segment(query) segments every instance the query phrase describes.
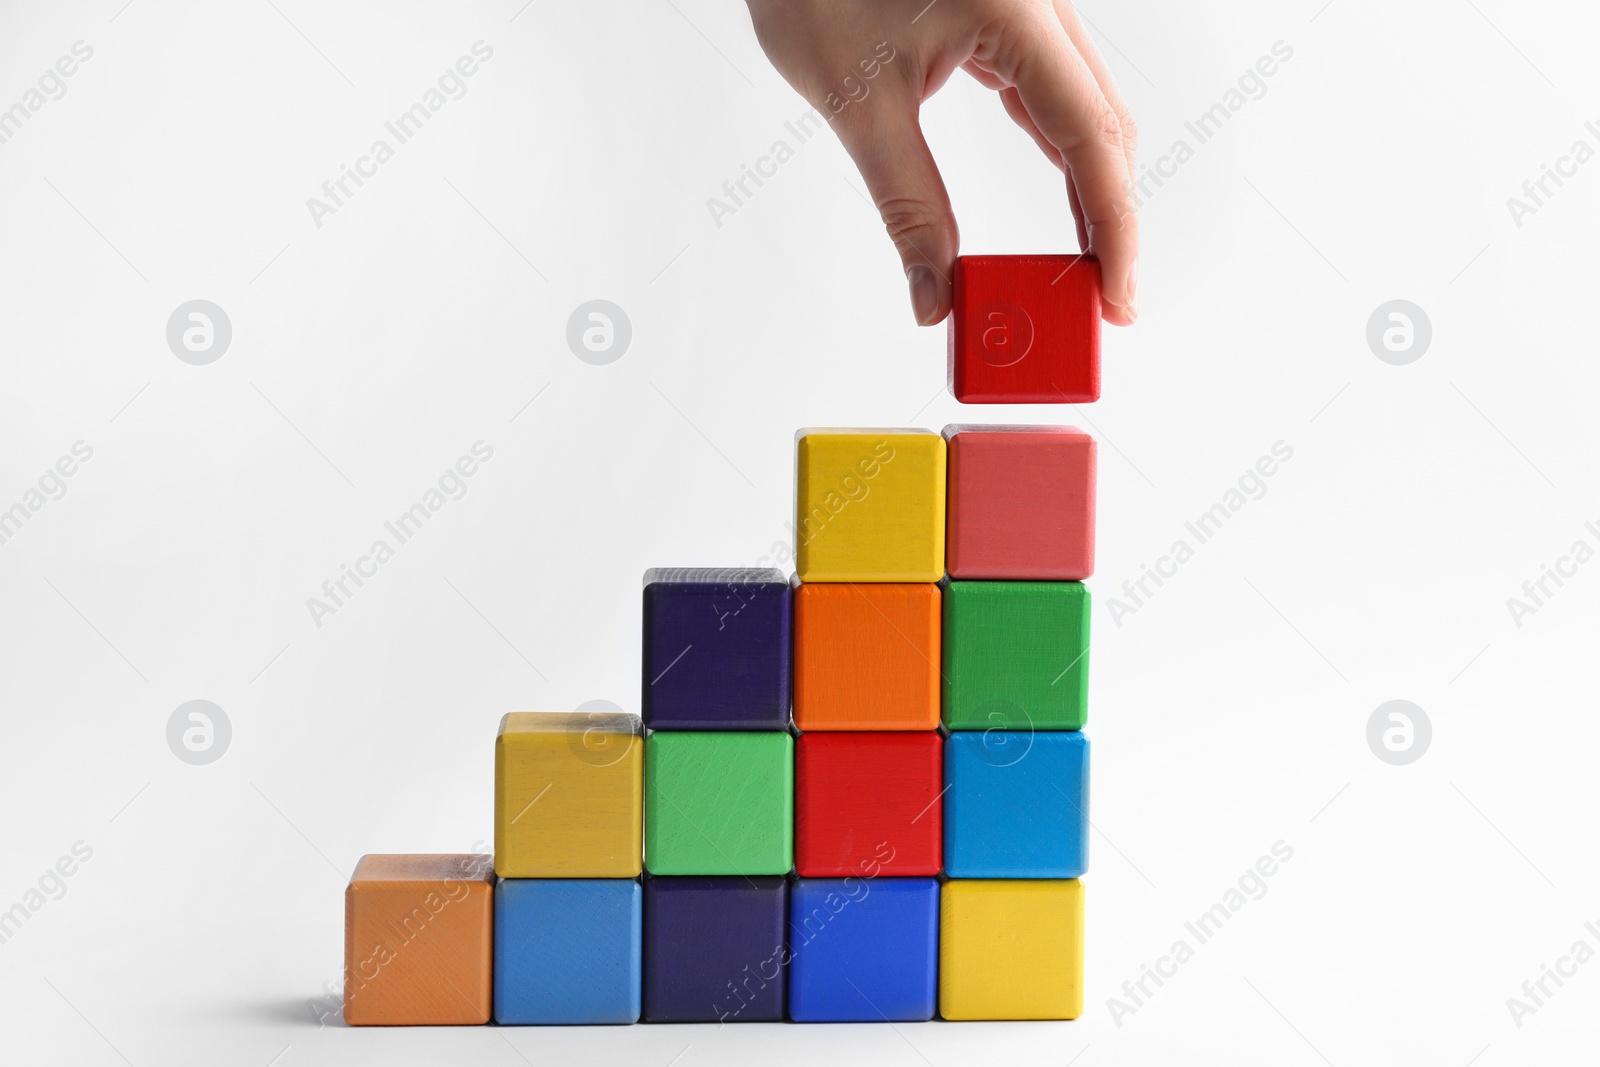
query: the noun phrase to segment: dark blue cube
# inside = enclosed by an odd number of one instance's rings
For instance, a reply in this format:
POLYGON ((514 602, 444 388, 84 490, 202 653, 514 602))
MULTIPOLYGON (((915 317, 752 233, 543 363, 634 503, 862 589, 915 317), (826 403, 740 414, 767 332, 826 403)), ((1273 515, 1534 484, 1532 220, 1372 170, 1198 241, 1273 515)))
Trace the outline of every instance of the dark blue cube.
POLYGON ((940 886, 936 878, 798 879, 791 889, 789 1013, 795 1022, 895 1021, 927 1021, 934 1017, 937 983, 940 886))
POLYGON ((634 1023, 639 1017, 641 1005, 641 887, 632 879, 499 879, 495 889, 493 996, 495 1021, 500 1024, 577 1024, 634 1023))
POLYGON ((781 1021, 784 1017, 788 951, 786 941, 788 886, 784 877, 652 877, 644 882, 644 954, 643 1019, 647 1022, 720 1022, 781 1021))
POLYGON ((791 589, 782 572, 772 569, 655 568, 646 572, 643 605, 642 717, 646 726, 658 730, 786 730, 790 719, 791 589))

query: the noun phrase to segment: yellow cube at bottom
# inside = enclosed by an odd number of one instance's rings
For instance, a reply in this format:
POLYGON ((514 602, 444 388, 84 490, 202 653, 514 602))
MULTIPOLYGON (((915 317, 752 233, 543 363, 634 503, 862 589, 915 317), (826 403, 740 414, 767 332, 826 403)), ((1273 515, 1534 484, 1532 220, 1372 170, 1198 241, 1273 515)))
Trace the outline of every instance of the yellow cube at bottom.
POLYGON ((642 871, 642 815, 643 739, 640 718, 626 713, 509 713, 502 718, 495 751, 495 872, 504 878, 630 878, 642 871))
POLYGON ((946 1020, 1019 1020, 1074 1019, 1081 1015, 1083 1000, 1083 890, 1080 880, 1006 880, 952 879, 945 884, 941 893, 939 1011, 946 1020))

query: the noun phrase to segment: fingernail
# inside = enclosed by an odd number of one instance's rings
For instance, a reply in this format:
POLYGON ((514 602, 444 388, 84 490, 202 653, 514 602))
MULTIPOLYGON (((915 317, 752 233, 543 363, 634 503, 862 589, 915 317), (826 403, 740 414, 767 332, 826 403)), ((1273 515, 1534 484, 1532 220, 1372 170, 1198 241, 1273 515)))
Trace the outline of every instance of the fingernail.
POLYGON ((918 325, 925 325, 932 321, 937 312, 938 295, 936 278, 930 267, 923 265, 917 265, 910 268, 907 273, 911 300, 915 317, 918 325))
POLYGON ((1130 267, 1127 286, 1128 290, 1128 310, 1137 316, 1138 265, 1139 261, 1135 260, 1130 267))

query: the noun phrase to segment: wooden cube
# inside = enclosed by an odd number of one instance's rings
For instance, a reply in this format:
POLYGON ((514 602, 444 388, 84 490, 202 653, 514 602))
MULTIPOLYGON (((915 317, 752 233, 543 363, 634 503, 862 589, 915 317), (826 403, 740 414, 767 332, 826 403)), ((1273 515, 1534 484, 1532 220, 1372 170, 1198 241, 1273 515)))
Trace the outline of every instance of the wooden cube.
POLYGON ((345 972, 344 1019, 350 1025, 475 1025, 489 1022, 491 1008, 493 873, 488 857, 471 855, 366 855, 358 863, 345 892, 345 972))
POLYGON ((1075 1019, 1083 1012, 1083 890, 1079 880, 951 880, 944 884, 941 896, 939 999, 940 1014, 947 1020, 1075 1019))
POLYGON ((495 887, 495 919, 494 1016, 497 1024, 627 1024, 639 1020, 641 1000, 642 889, 634 879, 501 879, 495 887))
POLYGON ((654 732, 646 740, 646 865, 654 875, 787 875, 793 860, 793 738, 786 732, 654 732))
POLYGON ((495 871, 504 878, 627 878, 641 872, 643 740, 639 717, 622 713, 509 713, 502 718, 495 748, 495 871))
POLYGON ((814 430, 801 430, 797 442, 796 572, 803 582, 935 582, 944 576, 946 453, 943 437, 925 430, 814 430))
POLYGON ((1075 730, 1083 728, 1087 713, 1090 596, 1083 584, 1074 582, 951 581, 943 593, 943 719, 948 730, 1075 730))
POLYGON ((802 730, 930 730, 939 725, 939 676, 941 625, 941 591, 932 583, 801 583, 794 594, 794 723, 802 730))
POLYGON ((785 877, 650 877, 644 881, 644 986, 643 1019, 647 1022, 734 1022, 783 1021, 789 956, 786 934, 788 887, 785 877))
POLYGON ((790 935, 789 1014, 795 1022, 928 1021, 935 1012, 940 887, 937 879, 889 877, 869 881, 861 878, 800 878, 790 889, 790 935))
POLYGON ((990 426, 958 425, 946 427, 949 474, 946 556, 948 574, 955 579, 993 579, 1082 580, 1092 575, 1094 563, 1096 448, 1094 439, 1076 428, 1063 426, 990 426))
POLYGON ((1089 828, 1089 742, 1080 731, 952 731, 944 747, 944 872, 953 878, 1077 878, 1087 868, 1089 828))
POLYGON ((646 571, 643 603, 642 721, 652 730, 679 729, 728 730, 786 729, 790 720, 791 592, 786 575, 774 569, 657 568, 646 571))
POLYGON ((941 871, 942 834, 943 740, 937 731, 877 732, 806 733, 796 743, 796 796, 795 867, 801 877, 858 877, 932 875, 941 871))
POLYGON ((1029 255, 1021 256, 958 256, 948 337, 950 391, 962 403, 1087 403, 1099 399, 1100 383, 1101 274, 1097 259, 1087 255, 1029 255))

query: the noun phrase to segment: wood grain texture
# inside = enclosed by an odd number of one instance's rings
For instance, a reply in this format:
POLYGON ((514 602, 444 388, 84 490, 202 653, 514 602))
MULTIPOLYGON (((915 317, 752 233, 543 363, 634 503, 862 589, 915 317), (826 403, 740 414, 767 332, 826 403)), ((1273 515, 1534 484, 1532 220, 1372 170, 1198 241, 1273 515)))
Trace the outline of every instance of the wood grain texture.
POLYGON ((794 723, 802 730, 929 730, 939 725, 939 678, 941 622, 941 591, 932 583, 801 583, 794 597, 794 723))
POLYGON ((927 1021, 935 1014, 940 885, 934 877, 889 877, 868 881, 858 878, 799 878, 790 886, 790 920, 789 1015, 796 1022, 836 1022, 927 1021))
POLYGON ((944 747, 944 872, 955 878, 1076 878, 1086 872, 1088 857, 1090 748, 1088 739, 1079 731, 952 731, 944 747))
POLYGON ((951 581, 943 593, 943 719, 947 729, 1081 730, 1087 718, 1090 596, 1084 585, 1074 582, 951 581))
POLYGON ((925 430, 802 430, 797 442, 796 570, 802 582, 935 582, 944 576, 946 453, 943 437, 925 430))
POLYGON ((654 875, 773 875, 789 873, 793 858, 793 739, 787 732, 655 732, 646 741, 646 819, 645 864, 654 875))
POLYGON ((946 427, 949 474, 946 554, 948 575, 956 579, 1081 580, 1092 575, 1094 563, 1096 444, 1092 437, 1073 427, 1017 427, 956 425, 946 427))
POLYGON ((646 572, 643 596, 642 708, 644 724, 653 730, 676 729, 733 730, 786 729, 790 714, 792 593, 786 575, 775 569, 658 568, 646 572))
POLYGON ((1079 880, 951 880, 945 883, 941 896, 939 999, 940 1014, 947 1020, 996 1020, 1073 1019, 1082 1015, 1084 892, 1079 880))
POLYGON ((494 1017, 497 1024, 627 1024, 639 1020, 641 1002, 642 890, 633 879, 501 879, 495 887, 494 1017))
POLYGON ((644 883, 644 1022, 736 1022, 783 1021, 786 1001, 788 884, 784 877, 648 877, 644 883))
POLYGON ((643 741, 639 719, 630 715, 578 713, 510 713, 502 719, 495 749, 495 872, 513 878, 549 877, 597 878, 637 876, 642 870, 643 741))
POLYGON ((493 873, 487 857, 470 855, 390 855, 364 855, 353 873, 345 891, 345 977, 344 1018, 349 1025, 474 1025, 489 1022, 491 1008, 493 873))
POLYGON ((937 732, 807 733, 796 744, 796 792, 795 867, 802 877, 858 877, 932 875, 941 871, 942 840, 940 795, 943 787, 943 739, 937 732))
POLYGON ((953 305, 948 334, 949 382, 952 394, 963 403, 1086 403, 1099 399, 1100 387, 1101 274, 1097 259, 1086 255, 1029 255, 1021 256, 960 256, 955 264, 953 305))

